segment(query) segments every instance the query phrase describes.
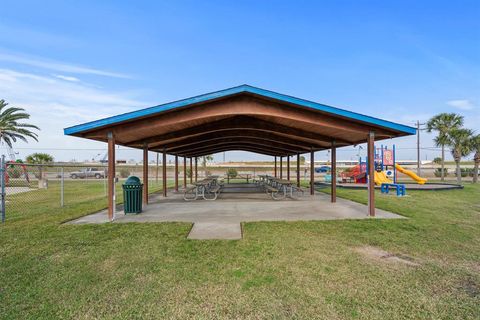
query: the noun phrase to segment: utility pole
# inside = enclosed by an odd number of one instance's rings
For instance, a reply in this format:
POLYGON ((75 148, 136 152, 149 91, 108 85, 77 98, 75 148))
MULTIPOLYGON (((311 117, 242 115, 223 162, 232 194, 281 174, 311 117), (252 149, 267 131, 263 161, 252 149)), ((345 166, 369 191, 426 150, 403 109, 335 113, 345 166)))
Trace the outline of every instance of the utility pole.
POLYGON ((423 130, 421 127, 421 126, 426 124, 424 123, 420 123, 420 121, 418 119, 416 123, 417 131, 417 175, 421 176, 421 170, 420 145, 420 131, 423 130))

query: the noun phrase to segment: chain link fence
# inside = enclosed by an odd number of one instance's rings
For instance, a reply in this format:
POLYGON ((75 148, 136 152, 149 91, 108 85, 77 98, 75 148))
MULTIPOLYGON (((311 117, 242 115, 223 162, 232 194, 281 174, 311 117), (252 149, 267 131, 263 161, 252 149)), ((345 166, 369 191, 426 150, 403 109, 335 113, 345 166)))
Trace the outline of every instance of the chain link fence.
MULTIPOLYGON (((60 208, 90 201, 104 201, 107 206, 107 165, 101 165, 90 166, 86 165, 59 164, 43 165, 26 164, 6 161, 2 158, 0 166, 1 201, 0 206, 3 221, 7 218, 24 214, 40 206, 47 207, 51 209, 60 208)), ((122 184, 128 176, 133 175, 142 177, 142 165, 116 165, 116 198, 118 203, 123 202, 122 184)), ((162 189, 161 171, 159 177, 155 168, 149 168, 149 193, 158 192, 162 189)))

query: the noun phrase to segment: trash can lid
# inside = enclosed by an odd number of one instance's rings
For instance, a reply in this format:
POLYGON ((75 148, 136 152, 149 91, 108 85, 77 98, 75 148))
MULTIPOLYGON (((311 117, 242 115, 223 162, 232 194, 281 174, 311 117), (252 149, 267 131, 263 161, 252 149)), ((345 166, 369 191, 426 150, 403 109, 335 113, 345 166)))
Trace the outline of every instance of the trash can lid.
POLYGON ((141 182, 139 178, 135 176, 130 176, 130 178, 129 176, 124 184, 125 185, 141 185, 141 182))

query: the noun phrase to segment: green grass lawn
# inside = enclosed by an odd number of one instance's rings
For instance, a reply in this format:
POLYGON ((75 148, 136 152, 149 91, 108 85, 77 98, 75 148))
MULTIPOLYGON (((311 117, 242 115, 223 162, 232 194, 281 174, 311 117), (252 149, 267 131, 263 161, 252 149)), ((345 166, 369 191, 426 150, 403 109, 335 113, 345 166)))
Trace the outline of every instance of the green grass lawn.
MULTIPOLYGON (((12 214, 6 224, 0 227, 0 317, 4 319, 104 318, 111 319, 159 318, 204 319, 220 318, 351 319, 479 319, 480 312, 480 185, 467 185, 464 190, 440 191, 435 192, 409 191, 406 198, 376 194, 378 207, 404 215, 410 219, 385 220, 245 223, 244 239, 239 241, 195 241, 185 239, 191 224, 173 223, 82 225, 62 225, 61 222, 105 208, 106 200, 88 197, 84 201, 79 194, 76 203, 61 208, 47 200, 31 203, 28 210, 12 214), (357 253, 354 248, 374 246, 395 254, 409 257, 420 264, 416 267, 372 259, 357 253)), ((366 191, 338 189, 338 196, 366 203, 366 191)))

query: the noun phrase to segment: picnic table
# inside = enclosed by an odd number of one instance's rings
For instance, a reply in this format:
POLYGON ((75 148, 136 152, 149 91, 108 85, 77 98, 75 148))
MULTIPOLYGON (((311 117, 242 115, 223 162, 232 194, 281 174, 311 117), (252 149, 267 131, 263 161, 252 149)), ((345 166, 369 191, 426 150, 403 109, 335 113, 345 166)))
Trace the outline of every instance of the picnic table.
POLYGON ((202 180, 196 182, 192 185, 188 186, 185 190, 184 195, 184 200, 187 201, 197 200, 200 196, 205 200, 217 200, 218 195, 221 191, 222 186, 218 182, 217 176, 210 176, 202 180))

